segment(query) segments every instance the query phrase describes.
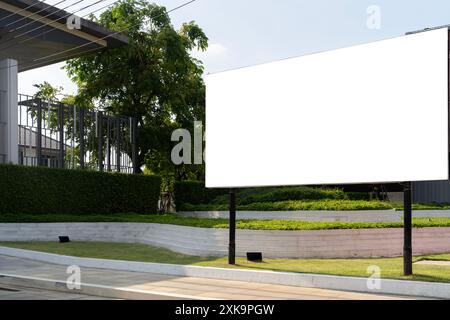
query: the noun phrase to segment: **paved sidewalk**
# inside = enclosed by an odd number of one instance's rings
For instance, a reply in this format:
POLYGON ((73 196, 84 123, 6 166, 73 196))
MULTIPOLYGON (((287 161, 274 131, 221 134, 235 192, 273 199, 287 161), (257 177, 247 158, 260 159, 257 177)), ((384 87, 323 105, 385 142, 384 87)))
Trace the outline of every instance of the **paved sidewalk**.
MULTIPOLYGON (((275 285, 235 281, 173 276, 157 274, 121 271, 90 268, 81 268, 81 283, 115 287, 123 289, 141 290, 161 293, 161 295, 181 295, 190 297, 194 299, 224 299, 228 300, 289 299, 353 299, 360 300, 411 299, 411 297, 404 297, 359 293, 311 288, 306 288, 291 286, 275 285)), ((67 281, 66 266, 45 263, 24 259, 0 255, 0 274, 5 274, 48 279, 52 280, 67 281)))

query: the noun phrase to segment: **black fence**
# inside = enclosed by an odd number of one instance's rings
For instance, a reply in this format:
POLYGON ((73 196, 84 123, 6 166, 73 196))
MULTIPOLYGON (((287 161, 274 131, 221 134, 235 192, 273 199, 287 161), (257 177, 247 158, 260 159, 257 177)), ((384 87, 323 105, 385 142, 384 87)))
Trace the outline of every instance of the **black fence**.
POLYGON ((112 115, 102 111, 92 110, 78 106, 68 105, 58 101, 48 101, 31 96, 19 94, 18 99, 18 124, 19 164, 31 166, 43 166, 72 169, 77 168, 104 171, 112 171, 130 173, 136 173, 136 133, 137 127, 135 118, 112 115))

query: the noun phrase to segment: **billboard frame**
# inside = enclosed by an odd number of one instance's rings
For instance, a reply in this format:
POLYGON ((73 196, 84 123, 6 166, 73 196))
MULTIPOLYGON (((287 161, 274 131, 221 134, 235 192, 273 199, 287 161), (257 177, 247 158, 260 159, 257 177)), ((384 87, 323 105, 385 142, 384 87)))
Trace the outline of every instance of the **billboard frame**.
MULTIPOLYGON (((403 192, 403 204, 404 208, 403 213, 403 267, 405 276, 409 276, 413 274, 412 228, 412 182, 409 181, 395 183, 357 184, 326 185, 341 188, 345 191, 360 192, 366 192, 375 186, 379 186, 383 189, 390 192, 403 192)), ((229 188, 229 239, 228 262, 231 266, 235 264, 236 254, 236 188, 229 188)), ((447 43, 448 60, 447 81, 447 90, 450 91, 450 25, 443 26, 405 33, 407 35, 435 30, 445 28, 448 30, 449 35, 447 43)), ((447 130, 449 149, 448 147, 447 161, 450 175, 450 99, 447 100, 447 111, 448 119, 447 130)), ((404 139, 408 139, 408 134, 406 131, 404 139)), ((450 180, 450 176, 446 178, 450 180)))

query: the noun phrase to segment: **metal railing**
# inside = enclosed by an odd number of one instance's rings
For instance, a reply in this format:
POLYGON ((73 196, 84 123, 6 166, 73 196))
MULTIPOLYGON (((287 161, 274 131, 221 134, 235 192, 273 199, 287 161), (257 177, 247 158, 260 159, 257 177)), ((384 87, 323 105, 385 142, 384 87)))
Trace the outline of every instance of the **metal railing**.
POLYGON ((19 151, 19 164, 33 166, 45 166, 72 169, 77 168, 104 171, 112 171, 130 173, 136 172, 136 123, 135 118, 112 115, 105 112, 66 104, 59 101, 48 101, 31 96, 19 94, 18 99, 19 151))

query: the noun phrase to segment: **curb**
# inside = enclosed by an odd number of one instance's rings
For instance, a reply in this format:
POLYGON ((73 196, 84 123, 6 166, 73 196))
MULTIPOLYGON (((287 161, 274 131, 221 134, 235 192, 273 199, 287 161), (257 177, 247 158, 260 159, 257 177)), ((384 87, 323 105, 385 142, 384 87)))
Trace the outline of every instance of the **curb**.
MULTIPOLYGON (((271 210, 267 211, 253 210, 255 211, 243 210, 236 210, 237 219, 273 220, 325 221, 326 222, 332 221, 339 222, 402 222, 403 210, 387 209, 382 210, 343 210, 339 211, 323 210, 309 210, 275 211, 271 210)), ((191 210, 193 211, 185 210, 176 213, 179 215, 187 217, 209 218, 212 219, 222 218, 229 219, 229 211, 225 210, 209 210, 203 211, 191 210)), ((429 218, 450 217, 450 210, 413 210, 413 218, 429 218)))
MULTIPOLYGON (((272 220, 310 221, 339 222, 402 222, 402 212, 391 209, 387 210, 346 210, 340 211, 318 210, 305 210, 283 211, 259 211, 237 210, 236 215, 237 219, 272 220)), ((177 212, 178 215, 186 217, 191 217, 215 219, 221 218, 224 219, 229 219, 229 211, 216 210, 212 210, 208 211, 183 211, 177 212)))
POLYGON ((369 289, 367 283, 369 279, 358 277, 338 276, 268 271, 259 271, 240 269, 232 269, 153 263, 73 257, 5 247, 0 247, 0 254, 5 255, 61 265, 76 265, 83 267, 118 270, 125 271, 144 272, 178 276, 184 276, 215 279, 271 284, 349 291, 377 294, 384 294, 410 296, 433 298, 450 299, 450 283, 436 283, 416 281, 381 279, 380 289, 369 289))
POLYGON ((118 299, 131 300, 207 300, 202 298, 194 296, 169 293, 145 290, 99 285, 95 284, 83 283, 80 284, 80 289, 69 289, 65 281, 33 277, 4 274, 0 274, 0 284, 39 289, 77 294, 81 294, 118 299))

